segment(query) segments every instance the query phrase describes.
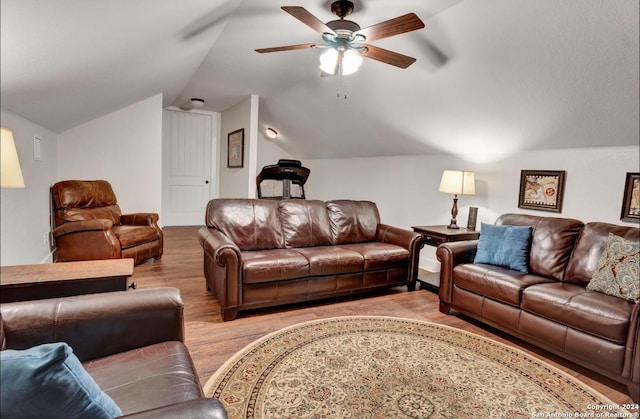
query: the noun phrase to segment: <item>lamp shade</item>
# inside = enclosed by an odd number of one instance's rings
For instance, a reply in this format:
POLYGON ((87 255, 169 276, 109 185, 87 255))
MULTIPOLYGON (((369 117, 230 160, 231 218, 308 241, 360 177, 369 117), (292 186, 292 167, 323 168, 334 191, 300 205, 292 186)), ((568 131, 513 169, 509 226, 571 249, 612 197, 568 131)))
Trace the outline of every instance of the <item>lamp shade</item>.
POLYGON ((475 177, 474 172, 450 170, 444 170, 443 173, 438 191, 444 193, 467 195, 475 195, 475 177))
POLYGON ((1 155, 1 172, 0 179, 2 188, 24 188, 25 186, 16 148, 12 132, 8 129, 4 128, 0 128, 0 137, 1 147, 0 151, 1 155))

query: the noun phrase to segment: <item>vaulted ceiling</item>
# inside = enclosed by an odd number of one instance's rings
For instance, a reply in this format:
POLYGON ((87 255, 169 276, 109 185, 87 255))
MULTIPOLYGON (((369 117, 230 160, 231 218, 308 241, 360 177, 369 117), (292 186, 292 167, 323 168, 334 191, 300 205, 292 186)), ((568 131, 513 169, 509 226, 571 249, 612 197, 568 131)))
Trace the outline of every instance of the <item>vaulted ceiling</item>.
POLYGON ((318 58, 322 51, 315 49, 259 54, 253 49, 319 41, 321 36, 280 9, 282 5, 301 5, 323 21, 333 20, 329 0, 261 1, 205 0, 1 0, 1 106, 58 133, 161 92, 166 106, 180 106, 193 96, 206 99, 205 109, 221 112, 252 94, 260 95, 260 127, 273 127, 280 132, 279 144, 298 158, 351 157, 443 153, 515 153, 522 150, 639 145, 639 4, 637 0, 571 0, 553 1, 507 0, 359 0, 350 18, 364 27, 413 11, 425 22, 426 28, 372 43, 417 58, 417 62, 405 70, 366 59, 357 73, 344 77, 320 77, 318 58))

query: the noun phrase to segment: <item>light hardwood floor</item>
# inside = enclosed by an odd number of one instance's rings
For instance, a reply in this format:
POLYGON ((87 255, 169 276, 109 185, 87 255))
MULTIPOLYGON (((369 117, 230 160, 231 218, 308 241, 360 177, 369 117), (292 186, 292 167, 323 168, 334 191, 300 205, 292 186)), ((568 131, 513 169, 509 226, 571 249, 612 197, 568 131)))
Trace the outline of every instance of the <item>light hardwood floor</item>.
POLYGON ((284 327, 305 321, 329 317, 355 315, 371 315, 392 316, 433 322, 447 325, 488 337, 517 348, 544 360, 582 381, 617 403, 632 403, 625 386, 594 373, 507 335, 462 316, 441 314, 438 309, 438 296, 430 291, 420 289, 409 293, 404 286, 365 296, 335 299, 328 301, 302 304, 240 313, 237 319, 229 322, 222 322, 218 303, 213 295, 207 291, 203 274, 203 253, 197 238, 198 227, 165 227, 164 257, 159 261, 149 260, 135 267, 132 280, 136 282, 139 289, 163 286, 172 286, 180 289, 185 305, 186 341, 196 366, 202 385, 231 356, 246 345, 266 334, 284 327))

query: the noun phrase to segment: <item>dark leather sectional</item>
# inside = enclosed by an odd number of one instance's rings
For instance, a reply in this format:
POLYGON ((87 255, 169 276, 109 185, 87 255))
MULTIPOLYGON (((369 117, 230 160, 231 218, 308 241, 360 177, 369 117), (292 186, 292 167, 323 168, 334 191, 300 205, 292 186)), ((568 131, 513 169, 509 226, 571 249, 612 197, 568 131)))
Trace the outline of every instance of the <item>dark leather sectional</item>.
POLYGON ((214 199, 209 202, 206 211, 206 225, 199 230, 198 237, 204 251, 204 270, 207 288, 214 291, 221 306, 224 321, 237 317, 237 311, 351 294, 400 285, 414 289, 418 270, 419 251, 423 244, 421 234, 380 223, 380 216, 375 203, 368 201, 337 200, 333 201, 304 200, 214 199))
POLYGON ((640 239, 639 228, 596 222, 585 223, 572 219, 513 214, 504 214, 498 218, 496 225, 533 226, 528 274, 486 264, 473 264, 478 241, 447 243, 439 246, 435 255, 442 262, 439 293, 441 313, 449 313, 451 309, 481 321, 576 363, 627 385, 631 396, 637 402, 640 398, 640 304, 586 289, 597 267, 609 233, 636 241, 640 239))

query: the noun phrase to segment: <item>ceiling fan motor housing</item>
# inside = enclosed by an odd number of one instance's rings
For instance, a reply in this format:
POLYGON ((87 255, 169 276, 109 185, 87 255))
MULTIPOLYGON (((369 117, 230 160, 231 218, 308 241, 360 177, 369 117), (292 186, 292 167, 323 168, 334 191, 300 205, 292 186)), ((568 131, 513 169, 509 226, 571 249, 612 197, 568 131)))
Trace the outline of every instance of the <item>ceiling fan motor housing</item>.
POLYGON ((331 4, 331 12, 338 16, 341 19, 353 12, 354 6, 353 2, 346 0, 341 0, 335 1, 331 4))

